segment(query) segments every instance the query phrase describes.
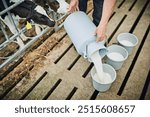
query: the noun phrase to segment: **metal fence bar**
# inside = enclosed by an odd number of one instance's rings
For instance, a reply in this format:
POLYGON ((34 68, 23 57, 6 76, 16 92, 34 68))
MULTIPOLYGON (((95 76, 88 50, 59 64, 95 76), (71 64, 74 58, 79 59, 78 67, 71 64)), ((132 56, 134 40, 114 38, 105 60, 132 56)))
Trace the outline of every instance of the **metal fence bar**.
POLYGON ((39 37, 40 37, 47 32, 50 28, 48 27, 44 30, 40 33, 40 34, 35 37, 33 37, 33 39, 28 43, 23 47, 25 48, 20 48, 15 54, 9 57, 9 59, 8 59, 3 63, 0 65, 0 69, 1 69, 5 66, 7 65, 21 55, 22 55, 25 50, 30 47, 33 43, 37 41, 39 37))
POLYGON ((0 16, 4 14, 12 9, 17 6, 25 0, 20 0, 20 1, 12 5, 6 9, 0 12, 0 16))
POLYGON ((3 26, 1 20, 0 22, 0 28, 1 28, 4 35, 7 41, 8 40, 9 40, 8 36, 3 26))
POLYGON ((13 41, 22 33, 26 31, 26 30, 25 26, 23 29, 11 37, 6 41, 0 45, 0 48, 2 48, 8 43, 13 41))
MULTIPOLYGON (((7 57, 0 57, 0 59, 5 59, 3 63, 0 65, 0 69, 4 68, 6 65, 10 64, 10 63, 18 58, 19 58, 24 54, 25 50, 35 43, 39 38, 40 37, 47 32, 49 32, 47 31, 51 28, 47 27, 46 29, 42 29, 44 30, 38 35, 34 37, 31 37, 28 43, 21 45, 19 44, 18 39, 17 37, 18 37, 23 33, 28 30, 26 30, 26 27, 25 27, 20 30, 18 30, 18 29, 14 21, 14 20, 11 15, 10 10, 12 9, 24 1, 25 0, 21 0, 18 2, 9 7, 7 5, 5 0, 2 0, 3 3, 5 8, 7 8, 1 12, 0 13, 1 16, 2 14, 7 13, 9 18, 12 22, 16 29, 16 34, 12 35, 14 36, 9 37, 6 32, 3 26, 1 25, 3 24, 0 24, 2 31, 3 32, 6 39, 6 41, 1 44, 0 45, 0 49, 1 49, 7 46, 9 43, 14 42, 18 44, 20 48, 12 55, 7 57), (17 41, 15 40, 16 38, 17 40, 17 41)), ((65 14, 62 16, 58 18, 56 18, 56 14, 54 13, 53 15, 56 22, 57 23, 55 27, 54 28, 55 31, 58 31, 63 25, 63 23, 60 23, 59 25, 59 20, 63 19, 67 14, 65 14)), ((19 40, 20 41, 24 42, 21 39, 20 37, 19 40)), ((0 23, 2 23, 1 20, 0 23)), ((34 26, 34 23, 33 24, 34 26)))
MULTIPOLYGON (((17 26, 16 25, 10 13, 10 11, 7 11, 9 19, 10 19, 15 27, 16 31, 18 32, 17 26)), ((7 5, 5 0, 2 0, 3 3, 5 8, 8 9, 8 5, 7 5)))

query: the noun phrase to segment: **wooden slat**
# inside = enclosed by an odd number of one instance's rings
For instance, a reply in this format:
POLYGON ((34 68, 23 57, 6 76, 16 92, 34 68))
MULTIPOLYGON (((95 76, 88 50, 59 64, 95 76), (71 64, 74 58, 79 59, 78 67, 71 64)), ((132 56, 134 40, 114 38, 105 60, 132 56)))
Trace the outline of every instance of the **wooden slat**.
POLYGON ((121 0, 123 1, 119 0, 117 1, 119 1, 119 5, 118 3, 117 8, 122 8, 120 7, 124 5, 122 4, 124 4, 126 0, 121 0))
POLYGON ((76 92, 73 96, 77 94, 77 95, 80 99, 84 98, 83 99, 87 97, 87 96, 91 96, 89 94, 93 92, 93 90, 91 86, 91 81, 83 79, 83 78, 77 75, 76 74, 75 76, 76 72, 68 71, 69 70, 64 70, 58 69, 61 71, 55 76, 62 79, 62 83, 56 88, 55 93, 54 91, 48 99, 66 99, 67 97, 74 87, 77 87, 78 88, 76 92), (82 91, 82 95, 78 95, 78 93, 81 93, 82 91))
POLYGON ((90 62, 86 59, 82 57, 81 56, 78 62, 77 62, 71 70, 71 71, 75 72, 80 76, 82 76, 85 71, 90 64, 90 62))
POLYGON ((34 99, 38 100, 39 99, 43 99, 46 94, 53 86, 56 82, 57 82, 58 78, 55 78, 55 75, 57 74, 53 74, 50 72, 49 71, 47 75, 34 89, 33 91, 32 89, 32 93, 31 91, 25 99, 29 100, 32 99, 30 100, 34 99))
POLYGON ((57 63, 59 67, 63 69, 67 69, 69 66, 78 55, 74 48, 72 47, 63 57, 58 63, 57 63))
MULTIPOLYGON (((43 77, 39 77, 36 79, 31 79, 31 77, 26 78, 28 77, 24 77, 11 91, 3 98, 6 99, 21 99, 26 93, 27 92, 29 91, 32 86, 34 86, 35 83, 36 85, 36 81, 37 83, 39 79, 39 83, 41 78, 41 81, 44 76, 43 77)), ((43 75, 45 72, 46 71, 42 72, 43 71, 39 72, 40 75, 39 76, 43 75)))
POLYGON ((71 91, 74 87, 70 82, 65 82, 63 77, 63 81, 61 83, 55 90, 48 98, 48 100, 56 100, 54 99, 62 100, 60 99, 65 100, 71 91))
POLYGON ((145 98, 145 100, 150 100, 150 86, 149 84, 148 88, 145 98))

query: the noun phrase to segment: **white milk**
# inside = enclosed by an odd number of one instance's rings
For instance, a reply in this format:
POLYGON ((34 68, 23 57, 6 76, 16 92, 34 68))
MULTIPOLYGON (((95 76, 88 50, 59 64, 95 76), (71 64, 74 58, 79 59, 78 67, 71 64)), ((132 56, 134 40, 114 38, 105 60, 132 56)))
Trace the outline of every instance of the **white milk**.
POLYGON ((115 52, 112 52, 107 55, 107 56, 113 60, 116 61, 123 61, 124 59, 123 55, 119 53, 115 52))
POLYGON ((131 42, 127 40, 123 40, 121 41, 120 42, 120 43, 126 46, 133 46, 133 42, 132 44, 131 42))
POLYGON ((100 78, 97 73, 95 73, 93 78, 96 82, 104 84, 108 84, 112 82, 112 80, 111 76, 107 73, 103 72, 103 78, 100 78))
POLYGON ((91 61, 92 60, 96 69, 97 74, 96 72, 93 79, 98 82, 104 84, 111 83, 112 81, 111 76, 107 73, 103 72, 102 62, 101 57, 99 53, 99 51, 95 52, 91 57, 91 61))

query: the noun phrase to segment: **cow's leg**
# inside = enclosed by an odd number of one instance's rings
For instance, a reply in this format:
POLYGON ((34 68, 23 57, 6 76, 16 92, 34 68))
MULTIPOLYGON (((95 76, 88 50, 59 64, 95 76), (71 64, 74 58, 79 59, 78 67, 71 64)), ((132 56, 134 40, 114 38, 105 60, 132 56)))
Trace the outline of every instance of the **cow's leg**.
MULTIPOLYGON (((18 33, 14 25, 11 20, 10 20, 8 16, 5 16, 4 20, 3 21, 5 24, 6 25, 8 26, 11 32, 15 35, 17 33, 18 33)), ((21 39, 22 38, 18 37, 16 38, 18 43, 20 46, 21 48, 24 44, 21 39)))
POLYGON ((42 27, 40 25, 36 24, 34 24, 35 26, 35 31, 38 36, 42 31, 42 27))

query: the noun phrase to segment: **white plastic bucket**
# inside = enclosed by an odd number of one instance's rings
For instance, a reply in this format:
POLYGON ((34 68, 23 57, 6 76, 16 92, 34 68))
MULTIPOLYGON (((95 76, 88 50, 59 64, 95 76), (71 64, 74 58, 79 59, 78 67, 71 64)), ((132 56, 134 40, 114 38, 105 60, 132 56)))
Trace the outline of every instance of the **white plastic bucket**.
POLYGON ((129 55, 131 54, 133 49, 138 43, 138 38, 134 35, 130 33, 122 33, 118 35, 117 40, 119 43, 121 45, 127 50, 129 55))
POLYGON ((106 54, 107 50, 105 46, 104 45, 105 41, 104 41, 97 43, 96 40, 96 36, 94 35, 96 28, 96 27, 89 17, 83 12, 79 11, 77 12, 75 12, 69 15, 64 22, 64 27, 66 31, 71 39, 76 49, 79 54, 84 56, 85 58, 87 57, 89 58, 92 54, 94 52, 98 50, 101 50, 99 51, 102 57, 104 57, 106 54))
POLYGON ((107 48, 108 50, 108 52, 106 56, 107 56, 107 58, 106 63, 112 66, 115 70, 119 70, 122 66, 124 62, 128 57, 128 53, 126 49, 121 46, 117 45, 112 45, 107 48))
POLYGON ((91 70, 91 74, 93 83, 93 86, 97 91, 104 92, 108 90, 109 90, 109 89, 114 81, 115 81, 116 77, 116 72, 113 67, 107 64, 103 64, 103 71, 109 74, 110 75, 112 80, 110 80, 112 81, 106 84, 103 84, 99 82, 97 82, 94 78, 94 74, 95 76, 96 70, 94 66, 91 70))

